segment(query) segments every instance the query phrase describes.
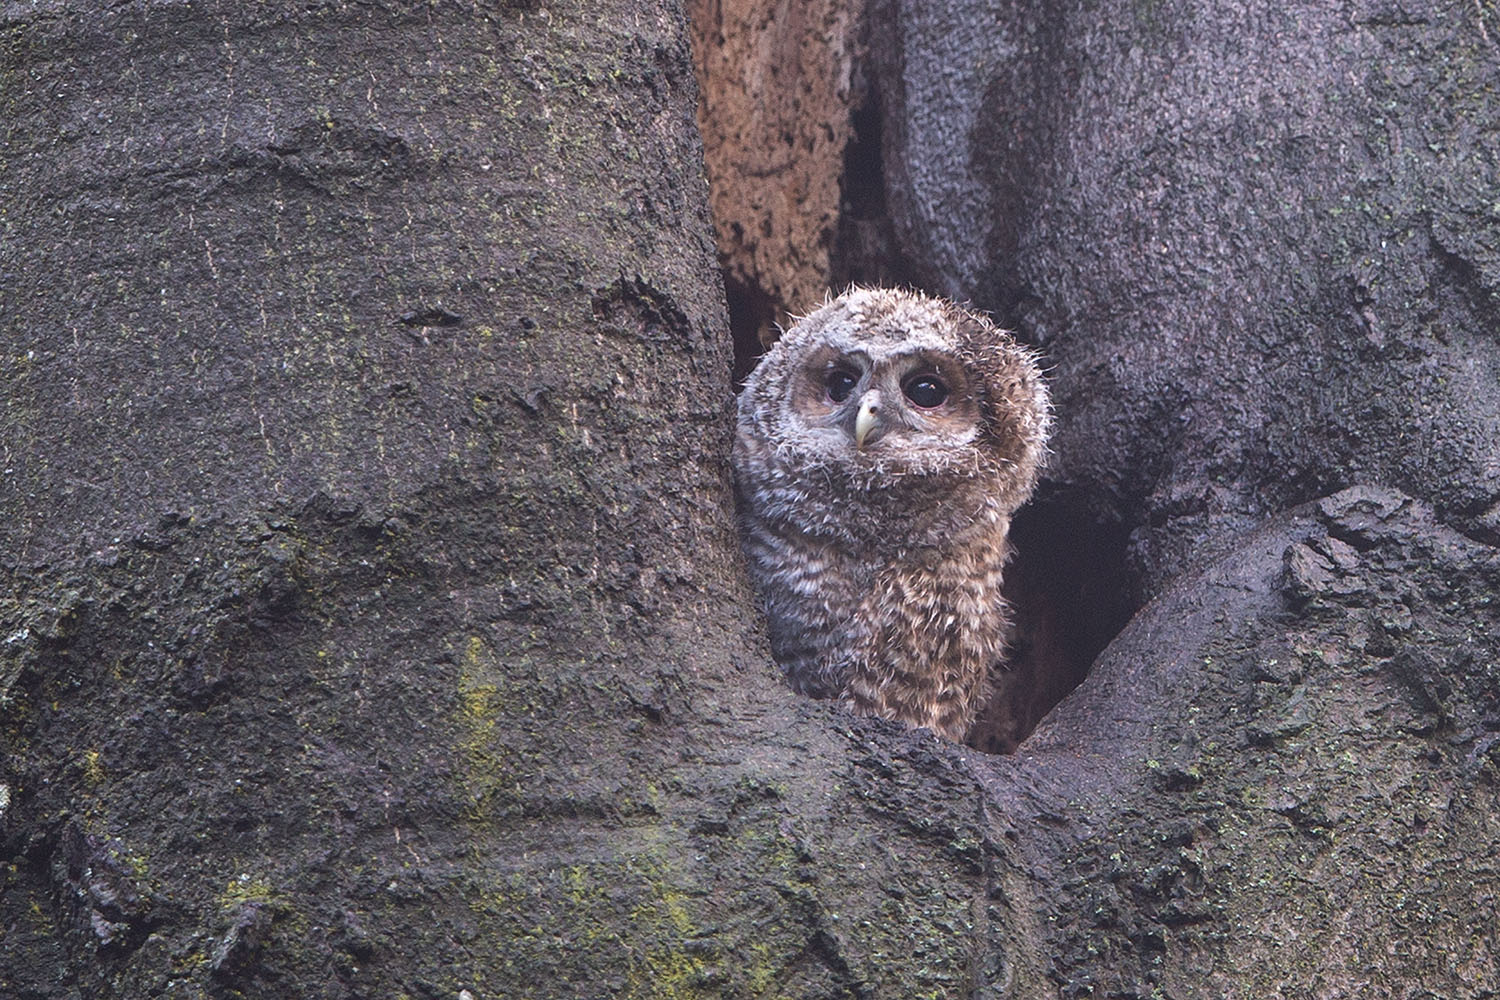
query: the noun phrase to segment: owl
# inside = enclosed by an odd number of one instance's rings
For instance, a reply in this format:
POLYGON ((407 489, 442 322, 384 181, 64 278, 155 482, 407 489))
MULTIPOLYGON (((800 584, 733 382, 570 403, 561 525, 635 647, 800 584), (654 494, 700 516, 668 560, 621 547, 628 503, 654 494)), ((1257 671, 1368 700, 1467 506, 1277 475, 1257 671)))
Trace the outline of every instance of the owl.
POLYGON ((899 290, 855 287, 794 324, 761 360, 740 393, 733 463, 752 581, 767 616, 773 653, 794 689, 808 696, 838 699, 858 714, 886 717, 960 742, 988 698, 990 674, 1003 666, 1009 618, 1001 589, 1011 515, 1034 491, 1052 418, 1049 398, 1035 355, 983 317, 943 300, 899 290))

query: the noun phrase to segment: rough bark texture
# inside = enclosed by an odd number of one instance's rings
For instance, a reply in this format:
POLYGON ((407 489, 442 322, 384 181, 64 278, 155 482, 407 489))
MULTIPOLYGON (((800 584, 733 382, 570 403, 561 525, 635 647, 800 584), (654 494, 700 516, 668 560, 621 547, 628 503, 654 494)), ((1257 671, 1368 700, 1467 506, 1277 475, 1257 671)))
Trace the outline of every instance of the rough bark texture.
POLYGON ((3 733, 0 993, 8 997, 258 995, 496 996, 541 979, 538 955, 583 947, 539 934, 584 879, 609 888, 622 925, 589 947, 588 968, 645 986, 653 954, 681 954, 677 889, 658 819, 677 799, 667 764, 697 745, 658 742, 686 713, 713 723, 733 706, 704 693, 751 679, 775 689, 748 618, 721 609, 746 606, 727 494, 729 351, 707 217, 686 25, 678 5, 281 4, 8 5, 3 12, 3 234, 0 238, 4 460, 0 496, 3 733))
POLYGON ((1500 553, 1435 521, 1430 507, 1393 490, 1358 486, 1278 517, 1232 544, 1221 561, 1177 580, 1119 635, 1089 677, 1021 749, 1015 768, 987 783, 1021 833, 1016 842, 1041 912, 1039 949, 1061 996, 1186 997, 1491 997, 1500 975, 1492 915, 1500 874, 1500 553))
POLYGON ((1265 4, 1035 5, 997 0, 889 1, 876 11, 870 32, 900 44, 870 45, 886 120, 886 173, 895 226, 923 284, 998 310, 1051 354, 1059 414, 1054 483, 1086 517, 1134 531, 1128 554, 1140 597, 1149 596, 1211 549, 1277 511, 1357 482, 1384 482, 1425 498, 1467 530, 1500 539, 1500 340, 1500 163, 1500 49, 1494 10, 1482 5, 1356 3, 1339 7, 1265 4))
POLYGON ((874 7, 869 28, 893 227, 922 284, 995 309, 1051 355, 1060 423, 1051 483, 1020 553, 1025 573, 1094 548, 1068 575, 1042 580, 1037 626, 1045 633, 1063 603, 1062 634, 1079 632, 1064 606, 1109 579, 1147 607, 999 780, 986 783, 1026 831, 1016 840, 1041 896, 1050 977, 1066 996, 1492 996, 1497 973, 1489 913, 1496 891, 1496 689, 1493 598, 1500 482, 1500 173, 1500 55, 1489 6, 1364 4, 1302 9, 1269 4, 1083 5, 889 0, 874 7), (1276 512, 1358 482, 1386 484, 1345 491, 1288 516, 1276 512))
POLYGON ((702 88, 699 111, 717 240, 743 353, 754 357, 789 313, 806 314, 822 302, 829 285, 830 253, 838 235, 844 156, 853 134, 851 99, 861 5, 843 0, 691 0, 695 64, 702 88))
MULTIPOLYGON (((1335 21, 1276 8, 888 5, 879 87, 895 228, 935 285, 1009 310, 1054 353, 1063 435, 1041 538, 1107 539, 1153 601, 1016 758, 993 758, 789 695, 774 676, 741 578, 726 478, 730 360, 695 131, 686 22, 678 4, 7 5, 0 13, 0 331, 0 570, 0 995, 22 997, 580 997, 1493 996, 1500 779, 1494 504, 1495 65, 1483 8, 1357 9, 1335 21), (932 201, 960 207, 973 230, 946 248, 932 201), (959 117, 913 125, 915 95, 959 117)), ((1053 595, 1099 587, 1101 547, 1058 550, 1083 569, 1053 595)))

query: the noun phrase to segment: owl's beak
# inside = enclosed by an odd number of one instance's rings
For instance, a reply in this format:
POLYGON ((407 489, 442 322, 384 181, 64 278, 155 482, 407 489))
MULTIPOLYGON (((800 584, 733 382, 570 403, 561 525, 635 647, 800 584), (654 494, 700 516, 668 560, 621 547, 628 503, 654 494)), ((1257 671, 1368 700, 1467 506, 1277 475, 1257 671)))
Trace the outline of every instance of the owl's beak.
POLYGON ((863 449, 867 443, 872 444, 882 436, 884 430, 880 420, 880 394, 878 390, 869 390, 861 399, 854 426, 854 437, 857 449, 863 449))

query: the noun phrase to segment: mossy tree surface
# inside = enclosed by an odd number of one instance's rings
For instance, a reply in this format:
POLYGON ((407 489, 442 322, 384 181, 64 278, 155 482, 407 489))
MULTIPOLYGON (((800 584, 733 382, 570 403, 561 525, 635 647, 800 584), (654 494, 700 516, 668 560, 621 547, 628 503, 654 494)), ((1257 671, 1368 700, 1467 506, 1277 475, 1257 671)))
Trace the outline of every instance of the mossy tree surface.
POLYGON ((3 20, 3 478, 0 489, 3 740, 0 994, 19 997, 362 996, 940 996, 967 989, 1007 935, 985 902, 995 857, 972 775, 934 740, 863 726, 785 693, 770 665, 742 579, 727 476, 732 366, 704 190, 685 20, 678 5, 594 4, 161 4, 8 10, 3 20))
MULTIPOLYGON (((730 359, 698 145, 686 24, 677 4, 64 4, 6 10, 0 79, 3 114, 3 475, 0 486, 4 843, 1 992, 7 996, 520 996, 774 993, 806 980, 837 994, 908 952, 972 917, 974 860, 947 854, 944 837, 884 837, 878 814, 845 833, 835 822, 865 771, 847 761, 849 739, 781 692, 755 631, 738 564, 726 472, 730 359), (818 888, 847 867, 877 884, 912 851, 925 871, 908 898, 881 897, 901 921, 869 939, 854 933, 867 904, 840 878, 836 914, 818 888)), ((962 936, 911 979, 961 976, 969 947, 962 936)))
POLYGON ((1358 491, 1273 523, 1141 618, 1022 757, 996 760, 787 695, 773 676, 739 569, 726 471, 730 367, 680 7, 591 3, 13 5, 0 15, 0 323, 0 573, 0 994, 21 997, 671 997, 1260 996, 1281 993, 1482 996, 1496 969, 1480 924, 1496 883, 1494 552, 1394 491, 1358 491))

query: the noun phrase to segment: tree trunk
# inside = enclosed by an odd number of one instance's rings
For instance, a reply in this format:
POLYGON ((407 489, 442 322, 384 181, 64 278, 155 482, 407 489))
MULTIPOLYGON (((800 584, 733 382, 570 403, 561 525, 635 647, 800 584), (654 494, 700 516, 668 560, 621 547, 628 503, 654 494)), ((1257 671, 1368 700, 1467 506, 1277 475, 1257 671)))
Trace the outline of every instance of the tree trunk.
POLYGON ((1342 8, 1261 3, 1033 4, 1003 0, 883 0, 871 23, 875 87, 883 111, 888 198, 902 250, 924 284, 995 310, 1050 353, 1060 415, 1052 485, 1077 519, 1113 522, 1132 535, 1126 556, 1141 600, 1271 514, 1358 483, 1381 482, 1427 498, 1464 530, 1500 541, 1500 288, 1500 103, 1500 18, 1486 5, 1360 2, 1342 8))
POLYGON ((551 12, 535 4, 116 5, 95 11, 13 4, 4 15, 3 473, 0 481, 4 724, 3 994, 7 996, 289 995, 515 995, 515 984, 616 977, 642 984, 679 933, 664 816, 681 797, 669 770, 709 739, 696 729, 747 716, 735 686, 776 687, 750 626, 727 489, 730 352, 706 211, 686 26, 678 4, 597 3, 551 12), (558 921, 606 890, 622 924, 583 952, 584 932, 558 921))
POLYGON ((1064 997, 1487 997, 1499 978, 1492 905, 1500 880, 1500 620, 1493 597, 1500 586, 1500 553, 1435 521, 1431 508, 1391 489, 1357 487, 1273 519, 1237 541, 1222 560, 1176 581, 1115 640, 1086 681, 1021 749, 1016 770, 989 784, 1013 824, 1044 932, 1036 943, 1064 997))
MULTIPOLYGON (((1157 445, 1151 415, 1186 391, 1187 334, 1195 288, 1236 270, 1176 266, 1166 319, 1136 335, 1111 326, 1151 248, 1078 259, 1053 286, 1040 268, 1078 252, 1083 223, 1134 191, 1104 183, 1140 150, 1100 142, 1084 202, 1071 201, 1067 157, 1099 121, 1037 84, 1038 136, 1025 172, 1007 160, 958 174, 1033 192, 1026 219, 993 245, 1023 248, 992 287, 1036 291, 1031 328, 1057 356, 1063 423, 1057 478, 1087 512, 1130 526, 1143 592, 1159 595, 1017 758, 995 758, 789 695, 773 673, 741 574, 728 487, 730 341, 715 273, 682 8, 597 1, 572 5, 217 5, 7 9, 0 90, 5 96, 0 534, 9 584, 1 598, 0 993, 21 997, 1176 996, 1484 996, 1497 976, 1487 920, 1500 879, 1496 555, 1473 520, 1449 527, 1453 503, 1422 491, 1422 471, 1485 469, 1480 414, 1442 459, 1340 466, 1410 471, 1392 487, 1360 487, 1285 514, 1257 515, 1301 499, 1274 463, 1206 538, 1224 558, 1187 560, 1179 528, 1129 504, 1240 446, 1201 430, 1184 452, 1157 445), (1085 386, 1106 361, 1133 375, 1153 356, 1164 370, 1142 387, 1085 386)), ((1024 60, 927 59, 969 73, 1095 67, 1089 108, 1133 121, 1150 66, 1121 39, 1177 37, 1131 20, 1005 10, 985 23, 1048 41, 1024 60)), ((1429 416, 1482 328, 1456 325, 1414 347, 1393 333, 1389 378, 1430 374, 1429 416)), ((1463 317, 1491 307, 1484 224, 1450 239, 1476 262, 1432 297, 1463 317)), ((1226 434, 1245 397, 1217 391, 1279 372, 1261 360, 1191 396, 1226 434)), ((1384 70, 1446 76, 1456 116, 1484 63, 1429 64, 1394 47, 1384 70)), ((1306 329, 1336 268, 1300 280, 1278 331, 1306 329)), ((1233 193, 1248 159, 1227 134, 1218 182, 1233 193)), ((1261 282, 1212 285, 1220 316, 1261 282)), ((1329 394, 1389 383, 1344 381, 1341 368, 1314 383, 1329 394)), ((1194 262, 1192 217, 1164 230, 1194 262)), ((969 211, 1000 203, 993 190, 952 196, 969 211)), ((1333 240, 1346 231, 1324 212, 1307 237, 1333 240)), ((1317 393, 1287 398, 1289 411, 1320 413, 1317 393)), ((1262 60, 1274 35, 1257 29, 1243 43, 1262 60)))
POLYGON ((1265 4, 1031 4, 994 0, 884 0, 868 25, 888 199, 899 251, 925 285, 994 309, 1050 355, 1059 422, 1050 485, 1016 527, 1033 628, 1076 641, 1116 612, 1119 592, 1148 605, 989 790, 1005 803, 1039 908, 1049 975, 1065 996, 1491 996, 1499 977, 1491 909, 1500 884, 1495 587, 1500 496, 1500 104, 1500 25, 1488 5, 1305 7, 1265 4))

